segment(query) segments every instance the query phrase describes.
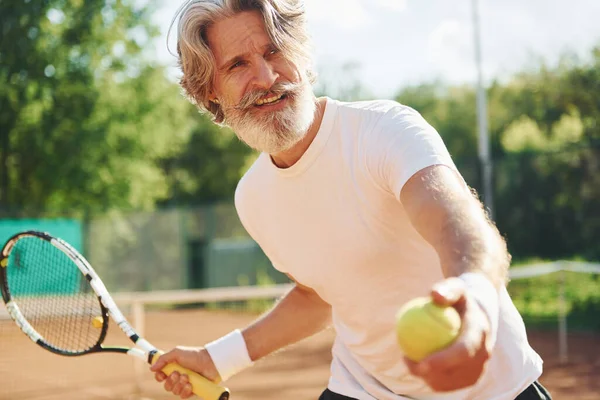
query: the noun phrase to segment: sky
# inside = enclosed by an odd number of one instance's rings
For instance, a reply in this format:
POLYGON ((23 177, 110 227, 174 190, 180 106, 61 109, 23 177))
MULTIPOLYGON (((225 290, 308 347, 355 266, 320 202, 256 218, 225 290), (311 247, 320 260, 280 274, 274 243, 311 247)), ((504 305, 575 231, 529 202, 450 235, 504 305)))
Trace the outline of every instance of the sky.
MULTIPOLYGON (((312 37, 316 68, 322 82, 329 83, 333 86, 346 84, 354 79, 359 80, 373 97, 392 97, 403 87, 438 80, 451 84, 476 84, 476 72, 472 0, 305 0, 309 32, 312 37), (343 68, 348 64, 355 66, 352 70, 343 68)), ((478 0, 480 10, 482 65, 484 80, 487 84, 494 79, 505 79, 519 71, 538 67, 542 61, 554 66, 561 55, 570 52, 586 58, 593 46, 600 45, 600 0, 478 0)), ((182 0, 158 0, 160 5, 152 18, 163 32, 156 44, 155 56, 160 62, 170 66, 169 76, 178 76, 174 58, 167 50, 167 32, 171 21, 182 0)), ((174 49, 174 33, 169 42, 174 49)))

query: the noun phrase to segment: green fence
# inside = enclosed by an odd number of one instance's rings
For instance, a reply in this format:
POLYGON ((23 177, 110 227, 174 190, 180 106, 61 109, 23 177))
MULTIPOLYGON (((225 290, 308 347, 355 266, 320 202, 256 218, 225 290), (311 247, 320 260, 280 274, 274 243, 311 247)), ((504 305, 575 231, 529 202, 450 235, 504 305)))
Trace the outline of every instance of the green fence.
MULTIPOLYGON (((36 256, 31 251, 27 251, 27 246, 29 242, 20 240, 13 250, 9 259, 7 280, 10 280, 17 275, 22 275, 18 280, 18 286, 13 286, 12 291, 19 295, 42 295, 72 293, 78 290, 81 276, 70 274, 62 268, 56 271, 40 271, 35 274, 23 270, 21 265, 34 265, 38 268, 45 268, 46 266, 28 262, 28 257, 36 256), (45 279, 38 279, 42 275, 45 279)), ((2 245, 13 235, 22 231, 33 230, 48 232, 67 241, 80 251, 84 250, 82 244, 82 225, 80 221, 69 219, 59 219, 55 220, 47 219, 9 219, 0 221, 0 240, 2 245)), ((46 246, 52 246, 48 242, 46 246)))
POLYGON ((112 215, 88 220, 85 238, 86 256, 105 282, 110 291, 136 291, 167 290, 233 286, 271 282, 279 283, 288 281, 286 276, 277 272, 258 246, 247 234, 240 222, 233 205, 224 204, 207 207, 174 209, 112 215))

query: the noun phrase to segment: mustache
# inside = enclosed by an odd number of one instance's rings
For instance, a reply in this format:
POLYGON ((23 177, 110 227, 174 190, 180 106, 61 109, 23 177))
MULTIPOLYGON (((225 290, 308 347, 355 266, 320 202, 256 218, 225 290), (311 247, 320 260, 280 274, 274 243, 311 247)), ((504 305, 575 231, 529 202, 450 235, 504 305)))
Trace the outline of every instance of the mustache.
POLYGON ((302 88, 302 83, 282 82, 277 82, 268 90, 257 90, 251 91, 245 94, 237 105, 231 108, 238 110, 245 110, 255 105, 256 102, 262 98, 273 96, 287 95, 293 98, 302 88))

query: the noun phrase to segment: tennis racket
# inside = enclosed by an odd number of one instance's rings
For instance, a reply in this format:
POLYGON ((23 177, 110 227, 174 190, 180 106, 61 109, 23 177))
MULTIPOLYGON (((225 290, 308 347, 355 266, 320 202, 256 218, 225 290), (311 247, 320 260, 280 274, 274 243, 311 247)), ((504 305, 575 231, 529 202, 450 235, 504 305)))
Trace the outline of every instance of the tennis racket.
MULTIPOLYGON (((116 305, 103 283, 85 258, 65 241, 42 232, 26 231, 15 235, 6 242, 0 254, 0 286, 3 300, 11 317, 25 334, 42 348, 63 356, 77 356, 96 353, 116 353, 132 355, 152 365, 162 353, 135 332, 116 305), (136 346, 133 347, 106 347, 102 345, 109 327, 109 316, 136 346)), ((162 371, 168 376, 175 370, 188 376, 194 393, 205 400, 229 400, 229 390, 214 383, 194 372, 175 364, 169 364, 162 371)))

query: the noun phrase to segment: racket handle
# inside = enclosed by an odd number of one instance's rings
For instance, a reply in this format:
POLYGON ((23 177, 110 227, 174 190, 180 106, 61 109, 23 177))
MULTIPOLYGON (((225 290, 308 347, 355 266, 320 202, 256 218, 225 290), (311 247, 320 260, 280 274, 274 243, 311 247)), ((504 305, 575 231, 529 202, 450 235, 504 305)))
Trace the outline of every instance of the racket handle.
MULTIPOLYGON (((175 363, 169 363, 161 370, 168 376, 175 371, 188 376, 190 384, 191 384, 193 393, 204 400, 228 400, 230 396, 230 391, 226 388, 218 385, 194 371, 183 367, 175 363)), ((152 364, 154 364, 162 353, 157 351, 152 357, 152 364)))

